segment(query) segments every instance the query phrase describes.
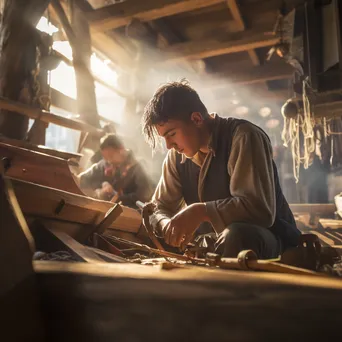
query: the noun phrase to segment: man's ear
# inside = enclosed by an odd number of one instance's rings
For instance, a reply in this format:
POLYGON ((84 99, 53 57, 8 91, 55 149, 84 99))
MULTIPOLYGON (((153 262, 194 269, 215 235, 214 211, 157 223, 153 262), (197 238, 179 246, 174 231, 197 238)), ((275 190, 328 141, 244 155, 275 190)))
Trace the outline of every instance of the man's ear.
POLYGON ((204 121, 202 114, 199 112, 193 112, 191 115, 191 121, 198 127, 202 126, 202 125, 204 121))

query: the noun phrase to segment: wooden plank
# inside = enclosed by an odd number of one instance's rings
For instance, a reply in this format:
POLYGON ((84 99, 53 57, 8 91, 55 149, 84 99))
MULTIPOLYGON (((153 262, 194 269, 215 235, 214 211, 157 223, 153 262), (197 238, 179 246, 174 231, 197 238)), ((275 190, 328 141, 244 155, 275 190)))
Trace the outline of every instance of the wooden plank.
POLYGON ((293 213, 300 213, 321 214, 332 214, 335 212, 336 208, 334 204, 327 204, 323 203, 325 204, 289 204, 290 208, 291 209, 293 213))
POLYGON ((0 158, 7 158, 8 165, 6 169, 6 176, 34 183, 56 188, 62 190, 72 192, 78 194, 83 194, 73 178, 67 160, 42 153, 2 143, 0 143, 0 158))
POLYGON ((52 123, 64 127, 80 131, 90 132, 101 136, 104 134, 102 130, 76 119, 73 119, 60 116, 51 112, 49 112, 21 103, 17 102, 1 97, 0 98, 0 108, 20 114, 28 117, 32 119, 38 119, 42 121, 48 123, 52 123))
MULTIPOLYGON (((45 218, 54 219, 59 221, 79 223, 86 225, 91 225, 95 226, 101 222, 108 210, 113 207, 113 203, 94 199, 89 197, 83 196, 60 190, 27 182, 12 179, 13 185, 18 198, 18 201, 25 215, 32 218, 45 218)), ((138 233, 141 223, 141 217, 138 211, 127 207, 121 206, 123 213, 108 227, 111 229, 134 233, 138 233)))
POLYGON ((88 249, 92 251, 104 259, 105 261, 119 263, 126 263, 129 262, 125 259, 119 256, 109 253, 97 248, 92 247, 88 247, 88 249))
POLYGON ((197 42, 198 41, 176 44, 161 50, 164 55, 164 62, 174 62, 186 59, 206 58, 226 54, 241 52, 263 47, 274 45, 279 42, 279 37, 271 37, 267 36, 262 32, 246 31, 242 33, 238 39, 223 42, 212 40, 203 41, 197 42))
POLYGON ((117 218, 121 215, 123 211, 121 207, 122 206, 116 205, 112 207, 114 208, 109 209, 102 221, 96 226, 96 232, 100 234, 105 232, 106 229, 110 227, 117 218))
POLYGON ((175 15, 181 13, 192 11, 202 8, 222 3, 222 0, 181 0, 172 2, 169 0, 146 0, 132 3, 131 1, 121 3, 88 13, 87 16, 93 29, 102 32, 117 28, 123 26, 128 25, 133 19, 137 19, 141 21, 152 21, 163 17, 175 15))
POLYGON ((323 227, 324 228, 338 229, 342 229, 342 220, 326 219, 319 219, 319 222, 323 227))
POLYGON ((7 138, 3 136, 0 136, 0 142, 5 144, 14 146, 46 154, 56 157, 61 158, 66 160, 73 159, 77 161, 81 159, 82 155, 81 154, 68 152, 57 150, 51 149, 45 146, 40 145, 36 145, 22 140, 19 140, 7 138))
POLYGON ((91 250, 87 248, 65 233, 56 229, 48 228, 46 229, 65 246, 68 251, 69 251, 77 257, 80 261, 84 261, 88 263, 102 263, 105 261, 99 257, 96 253, 91 250))

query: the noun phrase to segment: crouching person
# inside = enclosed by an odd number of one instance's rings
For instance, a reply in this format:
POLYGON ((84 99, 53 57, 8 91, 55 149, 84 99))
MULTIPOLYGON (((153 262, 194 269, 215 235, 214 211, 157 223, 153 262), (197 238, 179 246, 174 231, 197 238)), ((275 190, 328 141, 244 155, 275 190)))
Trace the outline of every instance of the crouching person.
POLYGON ((279 182, 276 166, 272 158, 272 148, 269 138, 263 130, 248 121, 232 118, 224 118, 209 113, 196 92, 185 81, 166 84, 158 89, 145 108, 143 120, 143 131, 154 149, 159 138, 163 138, 169 151, 165 159, 160 180, 152 199, 157 209, 151 218, 151 223, 156 231, 164 237, 166 243, 175 247, 185 245, 192 239, 198 228, 204 224, 209 224, 217 234, 216 252, 225 257, 236 257, 240 251, 250 249, 254 251, 258 257, 264 259, 276 257, 288 248, 298 245, 300 233, 296 226, 293 215, 283 195, 279 182))

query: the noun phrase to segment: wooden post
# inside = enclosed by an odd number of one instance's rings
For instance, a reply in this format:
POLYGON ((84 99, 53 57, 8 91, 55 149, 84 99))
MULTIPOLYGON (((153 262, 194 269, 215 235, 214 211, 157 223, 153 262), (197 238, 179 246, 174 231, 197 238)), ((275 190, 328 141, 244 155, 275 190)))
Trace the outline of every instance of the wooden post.
MULTIPOLYGON (((39 20, 49 4, 50 0, 5 0, 3 13, 0 30, 0 96, 16 101, 31 104, 34 97, 34 79, 33 74, 37 66, 37 48, 39 41, 39 36, 35 28, 39 20)), ((0 133, 8 137, 21 140, 25 139, 28 127, 28 118, 15 112, 1 110, 0 115, 0 133)))
MULTIPOLYGON (((56 67, 53 60, 51 58, 51 50, 53 42, 52 37, 48 34, 40 31, 41 42, 38 47, 39 49, 39 70, 35 73, 34 78, 34 87, 35 95, 32 102, 33 105, 46 111, 50 110, 51 101, 50 96, 49 71, 56 67)), ((27 135, 27 141, 33 144, 40 145, 45 145, 46 139, 46 130, 49 124, 38 118, 34 122, 27 135)))
POLYGON ((74 13, 70 13, 71 20, 71 24, 59 0, 52 0, 53 9, 62 25, 71 46, 73 53, 73 64, 75 71, 77 91, 77 101, 78 113, 80 114, 83 121, 96 127, 99 127, 99 119, 97 110, 94 80, 90 70, 90 60, 92 51, 89 25, 81 10, 75 5, 70 7, 74 13))
POLYGON ((95 90, 94 80, 90 71, 91 69, 91 62, 92 48, 89 25, 80 9, 75 5, 71 17, 72 19, 71 23, 75 34, 77 38, 77 44, 73 48, 73 58, 75 71, 77 90, 77 97, 78 111, 86 122, 96 127, 99 127, 99 119, 98 115, 95 90))

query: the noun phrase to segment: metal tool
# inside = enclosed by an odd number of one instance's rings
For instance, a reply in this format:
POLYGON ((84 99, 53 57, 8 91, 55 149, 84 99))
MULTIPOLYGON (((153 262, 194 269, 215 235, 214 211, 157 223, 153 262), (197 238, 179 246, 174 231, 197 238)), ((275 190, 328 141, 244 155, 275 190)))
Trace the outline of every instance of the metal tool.
POLYGON ((144 226, 148 234, 148 235, 154 244, 159 250, 164 251, 166 251, 165 250, 155 235, 152 227, 151 227, 149 219, 150 215, 152 215, 155 208, 154 204, 152 203, 144 203, 140 201, 136 201, 136 204, 142 211, 143 226, 144 226))
POLYGON ((250 250, 240 251, 237 258, 224 258, 217 254, 211 253, 207 253, 206 257, 206 261, 208 265, 213 266, 217 266, 224 269, 247 270, 255 270, 271 272, 284 273, 292 274, 311 275, 315 275, 317 276, 322 274, 312 271, 296 267, 285 265, 279 263, 280 259, 258 260, 257 256, 254 251, 250 250))
POLYGON ((250 250, 241 251, 237 258, 226 258, 214 253, 207 253, 206 258, 204 259, 194 258, 189 256, 177 254, 152 248, 146 245, 133 242, 120 238, 112 236, 105 236, 106 239, 131 246, 143 251, 157 254, 166 258, 172 258, 184 261, 190 262, 194 265, 217 267, 224 269, 251 271, 261 271, 292 274, 316 276, 325 276, 325 274, 312 271, 279 263, 279 259, 258 260, 254 251, 250 250))
POLYGON ((119 243, 139 249, 139 250, 147 252, 151 254, 153 253, 168 258, 173 258, 178 259, 184 261, 190 261, 194 263, 198 263, 205 264, 205 259, 197 259, 187 256, 174 253, 163 250, 152 248, 144 244, 142 244, 134 242, 121 238, 105 235, 107 236, 101 236, 105 239, 107 239, 110 241, 119 243))

